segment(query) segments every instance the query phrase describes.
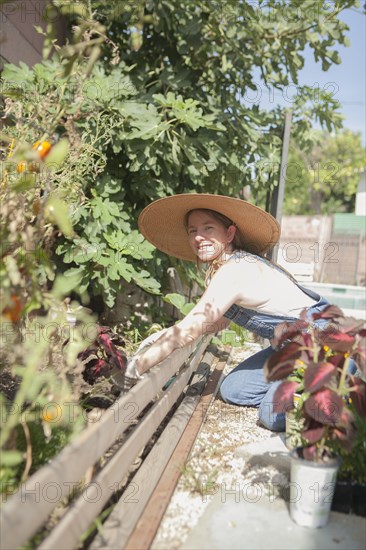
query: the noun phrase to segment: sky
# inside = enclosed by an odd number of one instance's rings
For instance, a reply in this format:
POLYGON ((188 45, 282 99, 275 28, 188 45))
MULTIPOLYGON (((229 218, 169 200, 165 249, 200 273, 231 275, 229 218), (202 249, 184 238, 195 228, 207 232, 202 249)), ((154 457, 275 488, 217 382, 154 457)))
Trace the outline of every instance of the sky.
POLYGON ((341 13, 340 18, 347 23, 350 29, 347 33, 351 43, 349 47, 339 46, 338 51, 342 60, 341 65, 332 65, 327 72, 322 71, 320 63, 316 63, 310 51, 306 55, 305 65, 300 74, 300 84, 311 83, 319 82, 320 87, 328 85, 328 90, 334 84, 335 96, 341 103, 342 107, 341 112, 345 115, 344 126, 352 130, 361 132, 363 144, 366 145, 366 110, 365 106, 366 90, 366 17, 362 12, 361 7, 348 9, 341 13))
MULTIPOLYGON (((366 88, 366 17, 361 8, 346 9, 338 16, 350 26, 346 34, 350 41, 350 46, 346 47, 341 45, 335 47, 339 54, 342 61, 340 65, 332 64, 328 71, 323 71, 321 63, 314 60, 313 52, 309 46, 303 54, 305 59, 304 67, 299 74, 299 85, 307 85, 316 89, 324 89, 333 93, 335 98, 341 103, 340 111, 345 117, 343 124, 345 128, 361 133, 363 145, 366 145, 366 110, 365 106, 366 88)), ((282 92, 276 90, 273 96, 264 86, 260 86, 250 99, 254 102, 259 98, 257 94, 259 89, 260 103, 263 108, 270 109, 277 104, 287 107, 291 105, 291 99, 297 94, 295 85, 291 85, 282 92)), ((258 70, 258 81, 261 81, 258 70)))

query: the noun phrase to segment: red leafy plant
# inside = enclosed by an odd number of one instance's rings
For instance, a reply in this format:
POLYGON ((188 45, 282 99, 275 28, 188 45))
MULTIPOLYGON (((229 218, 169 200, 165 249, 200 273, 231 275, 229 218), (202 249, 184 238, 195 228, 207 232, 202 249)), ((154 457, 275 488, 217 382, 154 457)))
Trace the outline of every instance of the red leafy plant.
POLYGON ((124 372, 127 365, 127 357, 124 351, 125 345, 125 341, 109 327, 105 326, 98 326, 95 340, 90 346, 78 354, 78 358, 84 365, 83 377, 85 381, 92 385, 96 382, 97 379, 103 376, 108 377, 114 372, 124 372))
POLYGON ((337 454, 337 448, 347 453, 351 452, 356 436, 355 417, 366 417, 366 387, 365 383, 366 371, 365 366, 366 350, 365 343, 366 331, 363 321, 344 316, 343 312, 335 305, 329 305, 321 313, 315 314, 309 321, 305 309, 301 314, 298 322, 292 324, 284 322, 276 327, 273 346, 277 349, 267 361, 265 365, 265 374, 268 381, 282 380, 274 395, 274 412, 281 413, 294 410, 294 395, 300 393, 300 398, 296 404, 296 417, 301 420, 300 428, 303 458, 314 461, 324 461, 337 454), (357 369, 355 375, 350 372, 351 359, 355 362, 357 369), (313 322, 319 321, 325 327, 321 329, 313 322))

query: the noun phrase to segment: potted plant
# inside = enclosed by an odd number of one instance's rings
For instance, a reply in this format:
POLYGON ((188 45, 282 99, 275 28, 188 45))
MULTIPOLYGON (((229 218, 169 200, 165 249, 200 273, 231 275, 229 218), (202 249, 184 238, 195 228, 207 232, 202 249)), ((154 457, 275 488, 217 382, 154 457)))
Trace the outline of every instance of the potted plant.
POLYGON ((320 527, 327 524, 337 475, 342 457, 351 456, 356 440, 357 422, 365 423, 366 411, 365 358, 366 354, 365 343, 366 332, 363 321, 345 316, 337 306, 329 305, 325 310, 308 319, 304 310, 301 315, 299 321, 293 324, 283 323, 276 328, 273 344, 277 349, 264 366, 268 382, 282 380, 276 391, 274 401, 274 412, 294 411, 294 417, 298 424, 298 445, 291 452, 290 512, 293 521, 303 526, 320 527), (300 392, 295 409, 294 398, 295 392, 300 392), (321 329, 314 325, 314 321, 325 328, 321 329))
POLYGON ((354 410, 355 422, 355 436, 353 446, 351 451, 347 453, 341 448, 339 452, 342 462, 338 474, 332 506, 332 510, 347 513, 352 513, 361 516, 366 517, 366 423, 364 418, 354 410))

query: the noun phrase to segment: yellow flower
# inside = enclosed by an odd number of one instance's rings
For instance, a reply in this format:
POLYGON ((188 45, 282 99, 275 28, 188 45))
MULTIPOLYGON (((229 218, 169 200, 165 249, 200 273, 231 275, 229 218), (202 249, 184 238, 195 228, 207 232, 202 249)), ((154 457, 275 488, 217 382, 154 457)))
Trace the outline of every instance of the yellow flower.
POLYGON ((56 403, 48 403, 44 408, 42 412, 42 419, 46 422, 53 423, 51 422, 56 422, 60 420, 62 416, 62 409, 60 405, 56 403))

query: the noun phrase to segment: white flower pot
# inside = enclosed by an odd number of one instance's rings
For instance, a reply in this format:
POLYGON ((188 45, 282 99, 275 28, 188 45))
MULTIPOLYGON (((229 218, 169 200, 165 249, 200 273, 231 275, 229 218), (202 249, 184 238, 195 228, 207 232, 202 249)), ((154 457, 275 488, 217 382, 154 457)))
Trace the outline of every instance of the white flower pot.
POLYGON ((328 462, 315 462, 306 460, 299 457, 296 449, 291 452, 291 472, 290 495, 290 515, 292 520, 299 525, 312 528, 317 528, 325 526, 328 521, 336 480, 338 470, 341 461, 338 458, 332 459, 328 462))

